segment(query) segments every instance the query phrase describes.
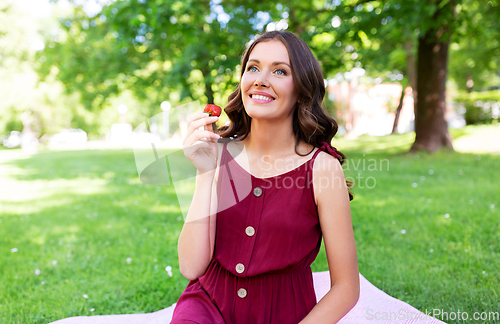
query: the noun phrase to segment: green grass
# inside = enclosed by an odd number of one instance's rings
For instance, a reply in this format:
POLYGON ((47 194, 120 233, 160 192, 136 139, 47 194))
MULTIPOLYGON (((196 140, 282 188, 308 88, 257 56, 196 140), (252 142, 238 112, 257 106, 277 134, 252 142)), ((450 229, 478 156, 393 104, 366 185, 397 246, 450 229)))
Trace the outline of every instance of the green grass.
MULTIPOLYGON (((0 151, 0 323, 46 323, 69 316, 101 314, 147 313, 166 308, 176 301, 188 282, 178 271, 177 239, 182 226, 182 217, 173 186, 154 186, 142 184, 137 175, 133 153, 125 150, 70 151, 42 152, 32 156, 24 156, 18 150, 0 151), (172 278, 164 269, 172 266, 172 278)), ((344 166, 346 175, 356 182, 351 208, 357 246, 360 272, 377 287, 423 311, 437 308, 450 312, 459 310, 468 312, 499 311, 500 227, 499 173, 500 156, 439 152, 435 154, 405 154, 414 139, 411 134, 382 137, 363 136, 355 141, 337 140, 335 144, 349 159, 344 166)), ((317 259, 312 266, 314 272, 328 269, 323 247, 317 259)), ((453 136, 468 134, 463 131, 453 136)))

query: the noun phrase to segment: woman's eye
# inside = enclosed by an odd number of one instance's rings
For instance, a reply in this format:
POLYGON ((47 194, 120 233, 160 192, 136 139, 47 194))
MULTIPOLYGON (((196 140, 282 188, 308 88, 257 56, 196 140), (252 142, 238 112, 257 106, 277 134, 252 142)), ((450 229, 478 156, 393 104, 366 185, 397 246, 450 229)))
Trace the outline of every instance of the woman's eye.
POLYGON ((281 75, 287 75, 286 71, 282 69, 278 69, 277 71, 276 69, 276 74, 281 75))
POLYGON ((247 71, 254 72, 258 71, 257 67, 253 66, 251 66, 247 68, 247 71))

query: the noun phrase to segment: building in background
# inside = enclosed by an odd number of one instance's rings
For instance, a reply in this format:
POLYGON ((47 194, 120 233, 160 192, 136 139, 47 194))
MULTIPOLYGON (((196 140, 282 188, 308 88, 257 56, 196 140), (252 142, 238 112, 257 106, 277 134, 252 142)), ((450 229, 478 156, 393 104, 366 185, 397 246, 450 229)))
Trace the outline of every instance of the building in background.
MULTIPOLYGON (((387 135, 392 133, 397 110, 402 92, 402 85, 398 83, 383 83, 371 85, 363 84, 358 84, 357 76, 340 82, 328 82, 327 90, 329 99, 334 102, 336 109, 336 117, 340 124, 344 126, 347 138, 353 138, 365 134, 379 136, 387 135)), ((414 101, 412 87, 406 87, 398 122, 396 129, 396 133, 406 133, 414 131, 414 101)), ((446 118, 450 127, 456 128, 466 126, 462 116, 456 112, 450 100, 448 100, 446 118)))

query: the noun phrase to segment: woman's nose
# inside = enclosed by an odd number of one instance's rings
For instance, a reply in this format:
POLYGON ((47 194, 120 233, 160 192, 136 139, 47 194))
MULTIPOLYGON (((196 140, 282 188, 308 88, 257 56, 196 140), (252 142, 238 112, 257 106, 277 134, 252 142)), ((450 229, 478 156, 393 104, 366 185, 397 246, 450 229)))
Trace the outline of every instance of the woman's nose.
POLYGON ((259 78, 255 80, 254 85, 258 87, 260 86, 264 87, 268 87, 268 85, 267 81, 266 81, 261 78, 259 78))

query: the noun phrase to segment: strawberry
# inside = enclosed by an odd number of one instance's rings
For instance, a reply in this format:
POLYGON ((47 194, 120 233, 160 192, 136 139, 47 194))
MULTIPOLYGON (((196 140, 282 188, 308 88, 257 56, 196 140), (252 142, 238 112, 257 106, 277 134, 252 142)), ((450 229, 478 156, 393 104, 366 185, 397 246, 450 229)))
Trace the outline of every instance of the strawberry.
POLYGON ((218 106, 213 104, 207 104, 205 107, 203 112, 205 113, 209 113, 209 116, 215 116, 219 117, 220 116, 222 111, 221 107, 218 106))

